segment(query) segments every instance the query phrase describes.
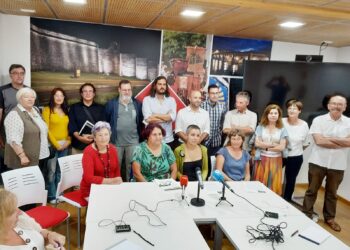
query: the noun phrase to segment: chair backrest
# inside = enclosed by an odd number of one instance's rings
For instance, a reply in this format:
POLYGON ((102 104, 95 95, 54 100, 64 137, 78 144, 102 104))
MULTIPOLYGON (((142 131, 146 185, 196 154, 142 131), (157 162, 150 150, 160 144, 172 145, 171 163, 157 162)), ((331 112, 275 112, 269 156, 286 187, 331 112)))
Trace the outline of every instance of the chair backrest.
POLYGON ((213 180, 212 175, 215 170, 216 164, 216 156, 214 155, 212 156, 210 156, 211 166, 211 172, 210 172, 211 174, 209 178, 208 179, 208 180, 212 180, 212 178, 213 180))
POLYGON ((72 187, 75 186, 79 186, 82 178, 83 173, 82 162, 82 158, 83 154, 76 154, 58 158, 58 161, 61 172, 61 179, 57 187, 57 197, 63 192, 67 189, 72 187))
POLYGON ((16 194, 18 201, 18 206, 30 204, 39 203, 46 206, 47 190, 45 190, 45 184, 43 176, 38 166, 32 166, 30 167, 25 167, 17 169, 12 170, 2 173, 3 180, 5 189, 16 194))

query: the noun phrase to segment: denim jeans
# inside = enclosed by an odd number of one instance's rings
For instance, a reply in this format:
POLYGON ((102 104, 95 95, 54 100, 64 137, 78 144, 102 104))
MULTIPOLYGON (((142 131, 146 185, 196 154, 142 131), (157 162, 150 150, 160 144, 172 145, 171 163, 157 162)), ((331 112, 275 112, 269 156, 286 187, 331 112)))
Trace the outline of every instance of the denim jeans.
POLYGON ((56 196, 57 186, 60 180, 61 176, 60 168, 59 167, 58 162, 58 158, 65 156, 67 156, 68 152, 68 148, 62 151, 58 151, 54 149, 55 157, 53 158, 48 160, 48 165, 47 163, 48 169, 48 182, 47 186, 48 192, 48 201, 56 199, 56 196))

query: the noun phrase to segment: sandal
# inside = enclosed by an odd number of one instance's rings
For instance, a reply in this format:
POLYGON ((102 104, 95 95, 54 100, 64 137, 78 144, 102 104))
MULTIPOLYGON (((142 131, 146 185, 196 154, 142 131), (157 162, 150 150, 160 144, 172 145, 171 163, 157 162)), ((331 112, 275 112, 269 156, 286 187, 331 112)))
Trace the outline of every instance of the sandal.
POLYGON ((336 222, 334 221, 336 220, 333 219, 326 221, 326 224, 331 227, 334 231, 340 232, 341 230, 341 229, 340 225, 336 222))

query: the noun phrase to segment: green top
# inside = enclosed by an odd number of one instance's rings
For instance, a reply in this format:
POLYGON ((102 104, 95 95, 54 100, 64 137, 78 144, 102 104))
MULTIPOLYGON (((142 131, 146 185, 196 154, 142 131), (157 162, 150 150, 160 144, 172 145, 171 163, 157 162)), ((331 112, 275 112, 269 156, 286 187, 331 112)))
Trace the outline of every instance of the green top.
MULTIPOLYGON (((180 179, 180 176, 181 178, 183 172, 184 154, 185 151, 184 144, 182 144, 176 148, 174 152, 176 160, 177 168, 177 178, 180 179)), ((207 149, 205 146, 201 145, 200 145, 202 156, 202 179, 205 180, 206 180, 208 173, 208 160, 207 149)))
POLYGON ((135 150, 132 158, 132 162, 138 162, 141 166, 141 173, 148 182, 152 181, 155 179, 165 179, 170 178, 170 166, 175 162, 175 158, 174 154, 171 149, 167 144, 162 143, 161 155, 157 156, 154 156, 148 147, 146 142, 142 142, 135 150))

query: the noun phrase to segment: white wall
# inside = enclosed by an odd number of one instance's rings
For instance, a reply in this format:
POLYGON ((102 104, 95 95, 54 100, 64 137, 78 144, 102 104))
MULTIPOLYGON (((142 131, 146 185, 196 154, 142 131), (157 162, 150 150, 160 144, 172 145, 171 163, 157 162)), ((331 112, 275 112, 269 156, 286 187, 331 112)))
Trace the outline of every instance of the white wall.
MULTIPOLYGON (((295 61, 295 55, 299 54, 304 55, 318 55, 319 53, 319 47, 320 46, 295 43, 283 42, 277 41, 273 41, 272 49, 271 54, 271 60, 278 61, 295 61)), ((328 47, 327 48, 321 51, 321 55, 323 55, 323 61, 326 62, 337 62, 337 54, 338 48, 328 47)))
POLYGON ((337 62, 342 63, 350 63, 350 47, 341 47, 343 48, 339 48, 337 52, 337 62))
POLYGON ((18 64, 22 64, 26 69, 25 84, 30 86, 31 73, 30 70, 30 17, 19 16, 0 14, 0 84, 2 85, 6 84, 10 82, 8 71, 9 66, 14 63, 18 64))

